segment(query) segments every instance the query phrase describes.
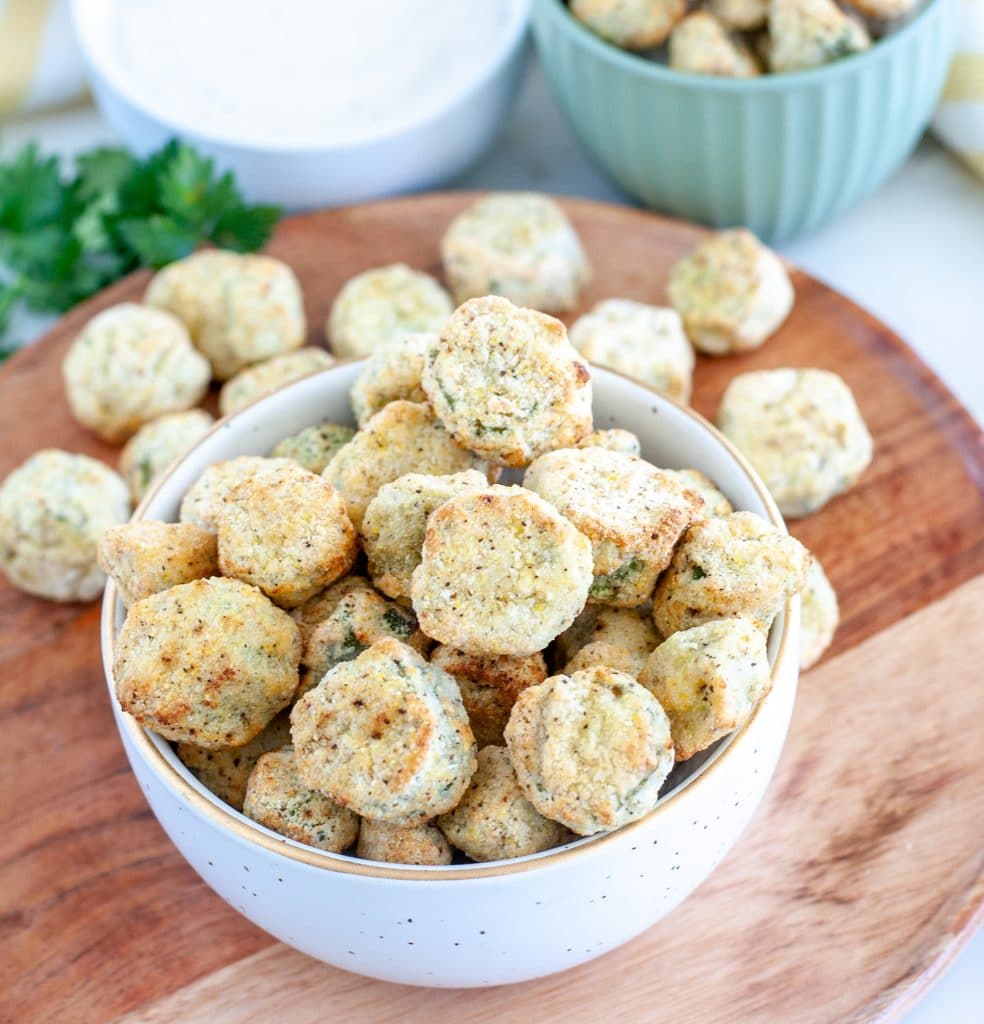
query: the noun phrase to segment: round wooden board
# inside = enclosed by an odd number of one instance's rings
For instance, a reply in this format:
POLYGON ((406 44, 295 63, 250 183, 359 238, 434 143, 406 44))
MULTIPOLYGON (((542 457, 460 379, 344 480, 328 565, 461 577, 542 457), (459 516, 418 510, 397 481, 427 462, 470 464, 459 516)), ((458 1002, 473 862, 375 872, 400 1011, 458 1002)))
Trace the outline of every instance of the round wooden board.
MULTIPOLYGON (((27 598, 0 580, 0 774, 4 825, 0 851, 0 1020, 171 1021, 320 1020, 594 1021, 614 1016, 633 1021, 866 1021, 893 1018, 928 985, 984 917, 984 760, 980 758, 984 654, 984 459, 980 431, 945 388, 886 327, 824 285, 795 270, 796 308, 781 332, 755 354, 698 363, 694 405, 712 418, 727 380, 740 371, 771 366, 821 366, 838 371, 853 388, 876 441, 876 459, 857 488, 791 529, 819 555, 841 597, 843 624, 822 664, 803 677, 789 741, 765 804, 736 848, 707 883, 664 922, 616 953, 555 978, 494 991, 442 992, 389 986, 330 969, 272 941, 214 896, 186 865, 157 826, 132 779, 114 728, 102 677, 96 606, 58 606, 27 598)), ((439 274, 438 238, 469 196, 437 194, 294 218, 283 223, 269 250, 295 267, 305 290, 312 341, 317 342, 333 296, 346 278, 367 267, 401 260, 439 274)), ((81 430, 69 417, 58 369, 66 347, 81 325, 101 307, 140 296, 148 275, 138 274, 74 311, 40 342, 11 359, 0 375, 0 478, 38 447, 58 446, 115 460, 116 453, 81 430)), ((662 303, 667 269, 701 236, 701 230, 630 209, 572 200, 565 202, 596 267, 583 305, 615 295, 662 303)))

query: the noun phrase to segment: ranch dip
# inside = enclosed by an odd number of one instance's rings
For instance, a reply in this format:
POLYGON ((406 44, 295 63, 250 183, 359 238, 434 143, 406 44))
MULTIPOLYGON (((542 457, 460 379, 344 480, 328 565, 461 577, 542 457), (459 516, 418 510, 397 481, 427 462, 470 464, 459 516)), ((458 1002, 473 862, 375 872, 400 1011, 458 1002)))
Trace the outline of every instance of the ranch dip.
POLYGON ((387 134, 441 109, 477 80, 515 12, 516 0, 112 0, 109 41, 121 76, 137 101, 177 127, 216 139, 265 145, 300 146, 350 143, 387 134))

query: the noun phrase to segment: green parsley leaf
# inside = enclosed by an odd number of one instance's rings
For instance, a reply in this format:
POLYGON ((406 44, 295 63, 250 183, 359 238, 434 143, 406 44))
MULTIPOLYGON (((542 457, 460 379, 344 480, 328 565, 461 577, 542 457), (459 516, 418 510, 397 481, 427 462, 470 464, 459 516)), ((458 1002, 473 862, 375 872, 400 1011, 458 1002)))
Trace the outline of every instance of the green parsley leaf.
POLYGON ((39 311, 64 311, 140 266, 158 267, 192 253, 200 244, 209 243, 242 252, 255 251, 266 243, 280 216, 279 208, 246 205, 231 173, 216 176, 212 161, 174 139, 142 160, 121 149, 101 147, 77 157, 73 174, 64 174, 56 157, 44 157, 33 143, 0 165, 0 338, 4 334, 13 310, 20 302, 39 311))

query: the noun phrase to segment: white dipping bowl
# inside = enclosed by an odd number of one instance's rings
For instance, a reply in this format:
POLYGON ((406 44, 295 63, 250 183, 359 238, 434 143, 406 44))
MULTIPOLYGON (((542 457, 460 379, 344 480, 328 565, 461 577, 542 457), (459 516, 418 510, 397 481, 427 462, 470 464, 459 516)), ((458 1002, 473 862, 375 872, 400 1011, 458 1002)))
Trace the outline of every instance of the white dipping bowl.
POLYGON ((306 146, 281 145, 275 137, 262 145, 201 133, 193 123, 180 123, 135 96, 111 44, 111 19, 116 0, 71 0, 76 31, 88 69, 91 88, 100 112, 129 148, 142 156, 176 136, 214 159, 220 169, 233 171, 246 199, 298 210, 360 202, 394 194, 433 187, 460 173, 485 151, 496 135, 519 89, 529 54, 527 31, 532 0, 507 0, 507 22, 488 47, 466 88, 442 106, 387 133, 358 142, 338 144, 327 138, 322 144, 306 146))
MULTIPOLYGON (((655 810, 613 833, 599 834, 538 855, 487 864, 417 867, 372 862, 310 848, 256 824, 215 797, 184 768, 166 741, 144 730, 118 707, 112 680, 113 653, 125 612, 110 581, 103 605, 102 634, 107 683, 117 725, 135 774, 158 820, 182 854, 210 887, 257 926, 308 955, 350 971, 393 982, 431 986, 485 986, 522 981, 571 968, 623 944, 667 915, 709 875, 742 833, 763 796, 782 749, 793 706, 798 674, 799 599, 790 600, 774 625, 768 646, 774 685, 743 729, 674 771, 655 810)), ((697 467, 716 481, 738 509, 752 510, 784 528, 778 509, 745 459, 698 414, 611 372, 593 367, 595 426, 619 426, 638 434, 645 457, 662 467, 697 467)), ((182 495, 210 463, 247 454, 267 454, 281 438, 325 419, 351 423, 348 392, 363 363, 354 361, 295 383, 221 422, 154 487, 133 518, 175 520, 182 495)))

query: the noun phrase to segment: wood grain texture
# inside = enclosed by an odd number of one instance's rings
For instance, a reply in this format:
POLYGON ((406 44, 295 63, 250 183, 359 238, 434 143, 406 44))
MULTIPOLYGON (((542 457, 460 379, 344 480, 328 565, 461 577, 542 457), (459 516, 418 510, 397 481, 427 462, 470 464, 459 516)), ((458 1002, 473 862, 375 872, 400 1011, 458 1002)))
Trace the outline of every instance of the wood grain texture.
MULTIPOLYGON (((789 743, 765 807, 728 860, 696 896, 645 936, 619 952, 558 978, 487 993, 424 992, 373 983, 320 965, 280 946, 229 909, 198 880, 157 827, 126 767, 102 682, 95 606, 55 606, 23 596, 0 580, 0 1021, 106 1021, 131 1013, 148 1020, 334 1019, 422 1019, 444 1012, 469 1022, 567 1015, 573 1022, 620 1014, 630 1020, 857 1021, 891 1017, 932 978, 979 919, 984 898, 984 763, 979 756, 984 583, 970 582, 984 573, 984 454, 980 432, 951 395, 888 329, 814 279, 796 271, 797 308, 780 333, 758 352, 725 360, 698 360, 694 405, 711 416, 730 376, 747 369, 779 365, 828 367, 842 374, 854 390, 876 441, 876 460, 857 488, 791 528, 821 557, 842 599, 843 624, 829 658, 803 679, 789 743)), ((396 259, 437 272, 439 234, 468 197, 435 195, 295 218, 283 224, 269 250, 294 266, 304 286, 312 340, 317 342, 332 299, 347 276, 396 259)), ((0 370, 0 478, 39 446, 60 446, 114 460, 117 454, 73 424, 63 398, 58 367, 72 336, 97 309, 141 294, 147 275, 137 275, 72 313, 50 334, 0 370)), ((571 200, 567 203, 597 269, 584 305, 615 295, 661 303, 667 269, 701 234, 700 230, 627 209, 571 200)))

